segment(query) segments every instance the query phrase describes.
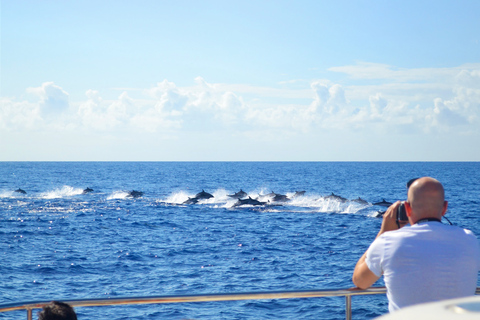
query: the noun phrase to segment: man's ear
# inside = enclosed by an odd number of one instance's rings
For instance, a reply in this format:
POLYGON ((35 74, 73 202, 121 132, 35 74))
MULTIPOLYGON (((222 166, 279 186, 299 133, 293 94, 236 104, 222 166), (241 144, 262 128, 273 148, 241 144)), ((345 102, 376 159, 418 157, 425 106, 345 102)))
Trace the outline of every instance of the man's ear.
POLYGON ((448 201, 444 201, 443 209, 442 214, 443 217, 446 213, 448 206, 448 201))
POLYGON ((411 212, 412 210, 410 205, 409 202, 405 201, 404 204, 405 204, 405 208, 407 216, 408 217, 412 216, 411 215, 411 212))

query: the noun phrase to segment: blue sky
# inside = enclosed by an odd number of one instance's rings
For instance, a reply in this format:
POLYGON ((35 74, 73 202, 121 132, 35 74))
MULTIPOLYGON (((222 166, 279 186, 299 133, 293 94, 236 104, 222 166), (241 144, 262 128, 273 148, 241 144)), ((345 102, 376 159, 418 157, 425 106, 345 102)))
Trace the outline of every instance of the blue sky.
POLYGON ((480 161, 480 1, 95 1, 27 1, 1 0, 0 160, 45 160, 254 161, 480 161))

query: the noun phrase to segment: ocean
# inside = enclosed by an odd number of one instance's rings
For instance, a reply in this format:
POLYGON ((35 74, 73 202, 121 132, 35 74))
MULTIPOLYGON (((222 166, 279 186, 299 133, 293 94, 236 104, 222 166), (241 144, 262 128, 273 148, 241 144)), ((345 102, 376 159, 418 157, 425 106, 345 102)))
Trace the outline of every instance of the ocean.
MULTIPOLYGON (((406 199, 406 182, 414 177, 433 176, 444 184, 449 205, 447 216, 453 224, 467 228, 480 236, 480 163, 476 162, 0 162, 0 304, 29 301, 168 295, 346 288, 352 287, 351 276, 356 262, 377 234, 382 220, 375 215, 386 208, 372 204, 384 200, 392 202, 406 199), (237 199, 228 196, 241 190, 265 204, 236 206, 237 199), (203 190, 214 197, 189 204, 183 203, 203 190), (272 192, 285 196, 277 202, 266 196, 272 192), (130 196, 132 190, 143 192, 139 198, 130 196), (352 201, 360 197, 368 202, 352 201), (84 193, 88 187, 94 191, 84 193)), ((154 305, 75 308, 80 319, 345 319, 344 297, 262 300, 154 305)), ((388 312, 386 296, 361 296, 352 298, 352 319, 370 319, 388 312)), ((26 319, 26 311, 0 313, 0 319, 26 319)), ((381 279, 374 285, 383 286, 381 279)))

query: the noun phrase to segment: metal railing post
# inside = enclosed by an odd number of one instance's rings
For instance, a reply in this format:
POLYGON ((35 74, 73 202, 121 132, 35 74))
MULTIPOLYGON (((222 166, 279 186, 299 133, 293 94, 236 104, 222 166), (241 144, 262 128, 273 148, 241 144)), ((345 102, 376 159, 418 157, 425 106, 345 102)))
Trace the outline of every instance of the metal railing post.
POLYGON ((27 320, 32 320, 32 309, 27 309, 27 320))
POLYGON ((345 316, 346 320, 352 320, 351 300, 351 296, 350 295, 346 295, 345 298, 345 316))

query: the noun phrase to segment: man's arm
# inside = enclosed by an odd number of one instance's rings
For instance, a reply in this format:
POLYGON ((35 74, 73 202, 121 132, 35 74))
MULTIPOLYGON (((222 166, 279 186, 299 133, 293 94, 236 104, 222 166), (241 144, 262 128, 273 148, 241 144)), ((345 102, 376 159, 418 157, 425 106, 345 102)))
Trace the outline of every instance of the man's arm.
MULTIPOLYGON (((375 275, 369 268, 365 260, 367 251, 362 256, 358 261, 355 267, 353 274, 352 281, 357 287, 361 289, 365 289, 369 287, 375 283, 380 277, 375 275)), ((399 229, 396 223, 396 215, 397 209, 401 202, 397 201, 397 202, 391 205, 384 214, 381 229, 377 235, 377 239, 382 233, 386 232, 399 229)))
POLYGON ((359 289, 364 289, 368 288, 376 282, 380 277, 376 276, 368 267, 365 260, 366 256, 366 251, 356 264, 353 275, 352 280, 356 287, 361 288, 359 289))

